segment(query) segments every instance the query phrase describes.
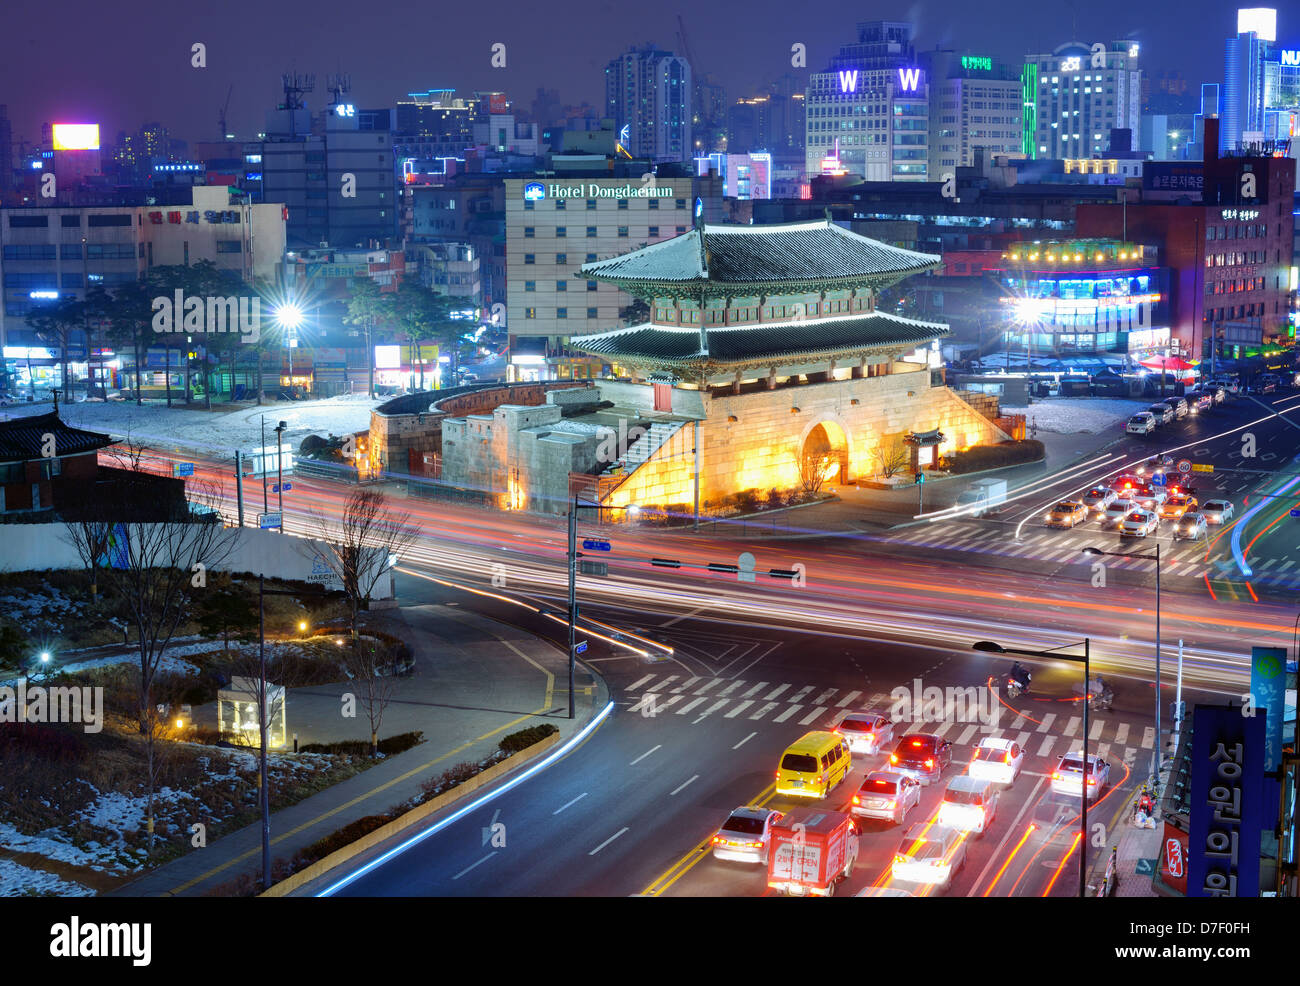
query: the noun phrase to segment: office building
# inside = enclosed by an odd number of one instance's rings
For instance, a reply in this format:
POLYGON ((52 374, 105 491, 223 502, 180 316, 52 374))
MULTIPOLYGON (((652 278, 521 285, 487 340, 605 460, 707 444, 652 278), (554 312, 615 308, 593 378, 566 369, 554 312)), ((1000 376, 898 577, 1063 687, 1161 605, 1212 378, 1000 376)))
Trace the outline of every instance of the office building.
POLYGON ((929 80, 930 89, 929 140, 929 175, 933 181, 957 167, 972 167, 979 147, 991 154, 1017 154, 1022 148, 1022 86, 1020 68, 998 62, 989 56, 942 50, 921 53, 919 60, 929 80))
POLYGON ((1059 46, 1052 53, 1027 56, 1024 69, 1022 98, 1024 106, 1023 149, 1028 157, 1082 158, 1107 152, 1111 129, 1125 129, 1140 133, 1141 75, 1138 44, 1127 41, 1086 43, 1074 41, 1059 46))
POLYGON ((686 162, 694 155, 692 128, 692 79, 690 66, 685 58, 648 46, 640 49, 633 47, 607 64, 605 71, 606 115, 614 121, 623 147, 633 158, 644 158, 657 163, 686 162))
POLYGON ((824 71, 811 73, 806 94, 805 168, 808 175, 836 172, 859 176, 870 181, 927 181, 929 168, 929 81, 925 71, 918 63, 912 41, 911 23, 877 21, 858 23, 856 41, 843 45, 824 71))
MULTIPOLYGON (((1238 34, 1225 42, 1224 76, 1221 107, 1220 152, 1227 152, 1241 145, 1261 145, 1267 142, 1276 147, 1296 135, 1295 125, 1300 114, 1300 42, 1290 45, 1278 42, 1276 10, 1268 7, 1238 10, 1238 34)), ((1293 156, 1296 149, 1281 147, 1293 156)))

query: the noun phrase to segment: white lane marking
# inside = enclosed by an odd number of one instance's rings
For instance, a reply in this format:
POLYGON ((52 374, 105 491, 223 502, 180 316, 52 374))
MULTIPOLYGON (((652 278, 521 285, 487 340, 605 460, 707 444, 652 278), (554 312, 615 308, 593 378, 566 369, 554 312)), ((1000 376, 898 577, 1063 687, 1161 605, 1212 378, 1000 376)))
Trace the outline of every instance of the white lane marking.
POLYGON ((553 815, 557 815, 561 812, 587 796, 587 792, 585 792, 574 798, 569 802, 552 812, 553 815))
POLYGON ((689 612, 678 616, 661 624, 660 627, 668 627, 684 620, 691 619, 709 607, 701 607, 689 612))
POLYGON ((722 691, 718 695, 718 697, 725 697, 744 684, 744 680, 737 679, 730 684, 722 691))
POLYGON ((1032 733, 1026 731, 1019 734, 1015 742, 1020 746, 1023 752, 1026 748, 1027 744, 1032 735, 1032 733))
POLYGON ((625 826, 608 839, 592 850, 587 854, 592 857, 604 848, 629 830, 628 827, 625 826))
POLYGON ((752 701, 743 701, 739 703, 724 716, 727 718, 735 718, 748 707, 755 703, 752 701))
POLYGON ((1063 735, 1067 737, 1074 737, 1079 730, 1081 722, 1080 717, 1071 717, 1063 731, 1063 735))
POLYGON ((724 679, 714 678, 696 690, 695 695, 703 695, 710 689, 721 682, 724 679))
POLYGON ((694 708, 708 700, 707 696, 701 696, 689 702, 677 710, 675 714, 684 715, 694 708))
POLYGON ((689 785, 700 776, 698 774, 692 776, 692 777, 680 785, 670 793, 670 796, 675 795, 689 785))
POLYGON ((682 700, 682 695, 671 695, 667 700, 660 702, 656 702, 654 708, 656 712, 662 711, 682 700))
POLYGON ((1128 723, 1121 723, 1117 728, 1114 741, 1116 745, 1124 745, 1127 740, 1130 727, 1128 723))
POLYGON ((1101 743, 1097 748, 1096 755, 1103 761, 1107 760, 1110 752, 1110 745, 1107 743, 1101 743))
POLYGON ((777 703, 773 702, 766 702, 759 710, 749 717, 752 720, 762 719, 768 712, 777 707, 777 703))
POLYGON ((635 765, 661 748, 662 744, 658 744, 635 759, 628 765, 635 765))
POLYGON ((979 727, 975 725, 968 725, 954 742, 957 745, 966 745, 979 727))
POLYGON ((1042 756, 1047 756, 1053 745, 1057 737, 1048 733, 1044 738, 1037 755, 1042 756))
POLYGON ((858 696, 863 693, 857 690, 853 690, 848 693, 836 703, 836 706, 840 708, 844 708, 858 696))
POLYGON ((494 856, 498 854, 495 850, 494 851, 458 873, 452 877, 453 880, 457 880, 464 875, 494 856))
POLYGON ((789 684, 781 684, 763 698, 766 702, 776 698, 791 687, 793 687, 789 684))
POLYGON ((773 722, 785 722, 804 707, 799 704, 790 705, 784 712, 774 718, 773 722))
POLYGON ((766 687, 770 683, 766 682, 759 682, 747 691, 740 697, 745 698, 749 698, 766 687))
POLYGON ((1022 729, 1025 723, 1025 719, 1023 715, 1017 715, 1016 719, 1014 720, 1009 728, 1015 730, 1022 729))
POLYGON ((1048 713, 1043 718, 1036 731, 1040 733, 1048 732, 1052 724, 1057 717, 1057 713, 1048 713))
POLYGON ((1147 749, 1153 749, 1155 740, 1155 729, 1152 727, 1145 727, 1141 743, 1142 748, 1147 749))
POLYGON ((659 682, 654 686, 647 690, 652 691, 657 691, 666 688, 668 685, 679 677, 678 675, 671 675, 666 677, 663 681, 659 682))
POLYGON ((698 723, 704 718, 710 715, 725 706, 729 700, 725 699, 721 699, 702 712, 698 718, 693 722, 698 723))
POLYGON ((646 683, 654 679, 657 676, 654 674, 650 674, 643 677, 628 687, 627 691, 634 691, 646 683))
POLYGON ((809 725, 820 716, 827 711, 827 707, 819 706, 802 719, 800 721, 800 725, 809 725))
POLYGON ((837 689, 835 688, 829 688, 822 692, 817 696, 811 700, 813 705, 822 705, 828 701, 832 695, 836 693, 837 689))
POLYGON ((687 690, 704 679, 697 677, 692 677, 680 685, 673 689, 674 693, 679 693, 687 690))
POLYGON ((938 724, 932 728, 926 728, 920 731, 926 732, 939 737, 943 737, 954 724, 951 721, 938 724))
POLYGON ((1105 725, 1105 721, 1101 719, 1097 719, 1092 722, 1088 737, 1090 741, 1097 741, 1100 737, 1105 725))
POLYGON ((744 744, 754 737, 758 733, 752 732, 739 742, 732 747, 733 751, 737 749, 744 744))

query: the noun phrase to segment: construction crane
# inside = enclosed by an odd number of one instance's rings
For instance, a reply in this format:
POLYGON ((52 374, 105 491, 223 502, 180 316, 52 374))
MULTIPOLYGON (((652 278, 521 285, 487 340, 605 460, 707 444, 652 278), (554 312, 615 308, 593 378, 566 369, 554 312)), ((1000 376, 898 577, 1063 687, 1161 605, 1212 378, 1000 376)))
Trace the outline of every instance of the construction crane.
POLYGON ((225 103, 219 111, 218 121, 220 130, 220 137, 222 141, 226 140, 228 135, 226 115, 233 90, 233 82, 229 87, 225 103))

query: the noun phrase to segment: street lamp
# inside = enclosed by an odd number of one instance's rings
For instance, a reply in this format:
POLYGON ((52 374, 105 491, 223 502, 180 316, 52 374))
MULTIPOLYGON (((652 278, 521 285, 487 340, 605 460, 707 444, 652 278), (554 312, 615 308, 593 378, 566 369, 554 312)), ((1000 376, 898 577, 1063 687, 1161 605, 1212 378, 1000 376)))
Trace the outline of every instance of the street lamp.
POLYGON ((971 646, 976 651, 1079 662, 1084 664, 1083 727, 1083 750, 1081 780, 1081 810, 1079 876, 1078 897, 1086 897, 1088 829, 1088 779, 1091 765, 1088 750, 1090 726, 1089 715, 1088 691, 1090 679, 1090 637, 1085 637, 1082 642, 1084 651, 1082 658, 1053 651, 1046 651, 1008 648, 992 641, 978 641, 971 646))
POLYGON ((1146 553, 1142 554, 1111 552, 1092 546, 1088 546, 1081 549, 1083 553, 1096 556, 1154 559, 1156 563, 1156 604, 1155 619, 1156 623, 1155 646, 1155 719, 1156 741, 1152 753, 1152 768, 1151 773, 1153 781, 1158 780, 1162 759, 1161 703, 1161 546, 1157 540, 1154 554, 1146 553))
MULTIPOLYGON (((280 514, 280 532, 284 534, 283 503, 283 495, 284 489, 282 469, 282 435, 287 427, 287 423, 281 419, 274 430, 277 437, 277 478, 278 506, 280 514)), ((291 382, 292 380, 292 369, 291 371, 291 382)))

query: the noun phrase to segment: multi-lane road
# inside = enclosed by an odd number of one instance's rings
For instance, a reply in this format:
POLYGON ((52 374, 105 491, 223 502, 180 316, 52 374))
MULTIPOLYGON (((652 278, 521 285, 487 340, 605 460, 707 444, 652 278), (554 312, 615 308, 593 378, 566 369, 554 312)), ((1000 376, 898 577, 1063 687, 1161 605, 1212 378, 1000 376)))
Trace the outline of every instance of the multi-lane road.
MULTIPOLYGON (((1111 764, 1112 787, 1088 817, 1110 834, 1126 820, 1134 790, 1167 737, 1155 735, 1153 562, 1108 558, 1108 577, 1100 585, 1080 547, 1148 551, 1151 540, 1122 547, 1117 535, 1094 530, 1046 531, 1038 520, 1046 506, 1165 450, 1216 470, 1196 475, 1198 497, 1225 496, 1238 503, 1238 522, 1198 545, 1165 545, 1162 707, 1168 709, 1181 640, 1186 701, 1241 692, 1251 643, 1290 644, 1295 608, 1290 596, 1300 521, 1289 517, 1299 432, 1251 402, 1242 400, 1144 438, 1119 435, 1090 462, 1030 484, 995 518, 940 517, 886 534, 760 541, 633 528, 612 529, 608 578, 580 577, 579 597, 591 663, 608 684, 615 711, 578 749, 537 775, 338 890, 345 894, 760 894, 766 889, 759 868, 716 862, 702 847, 731 810, 742 804, 790 805, 772 794, 779 753, 794 739, 849 709, 888 709, 896 687, 980 688, 1009 664, 970 649, 980 639, 1031 649, 1067 647, 1088 635, 1095 664, 1116 686, 1115 708, 1092 719, 1088 744, 1111 764), (745 549, 758 556, 756 582, 691 566, 733 561, 745 549), (798 566, 806 573, 803 585, 762 574, 798 566), (482 838, 496 821, 507 827, 504 847, 482 838), (1243 460, 1244 435, 1252 435, 1257 455, 1243 460), (681 570, 653 566, 653 558, 681 560, 681 570)), ((969 844, 968 862, 948 892, 971 895, 1068 895, 1078 890, 1075 803, 1050 795, 1047 779, 1058 758, 1083 743, 1075 665, 1040 660, 1031 693, 1012 702, 999 692, 996 725, 947 717, 917 725, 952 741, 957 774, 981 736, 992 733, 1019 739, 1027 752, 1024 774, 1002 797, 994 826, 969 844)), ((400 595, 413 602, 446 596, 559 641, 566 576, 563 521, 404 499, 423 536, 402 561, 400 595)), ((888 866, 902 834, 884 823, 864 823, 860 863, 845 891, 891 885, 888 866)), ((303 508, 335 518, 348 490, 299 479, 285 513, 290 532, 313 533, 303 508)), ((832 803, 845 802, 880 758, 859 758, 832 803)), ((934 814, 942 784, 927 787, 917 821, 934 814)), ((1300 397, 1266 399, 1295 420, 1300 397)), ((197 472, 218 477, 228 466, 200 463, 197 472)))

